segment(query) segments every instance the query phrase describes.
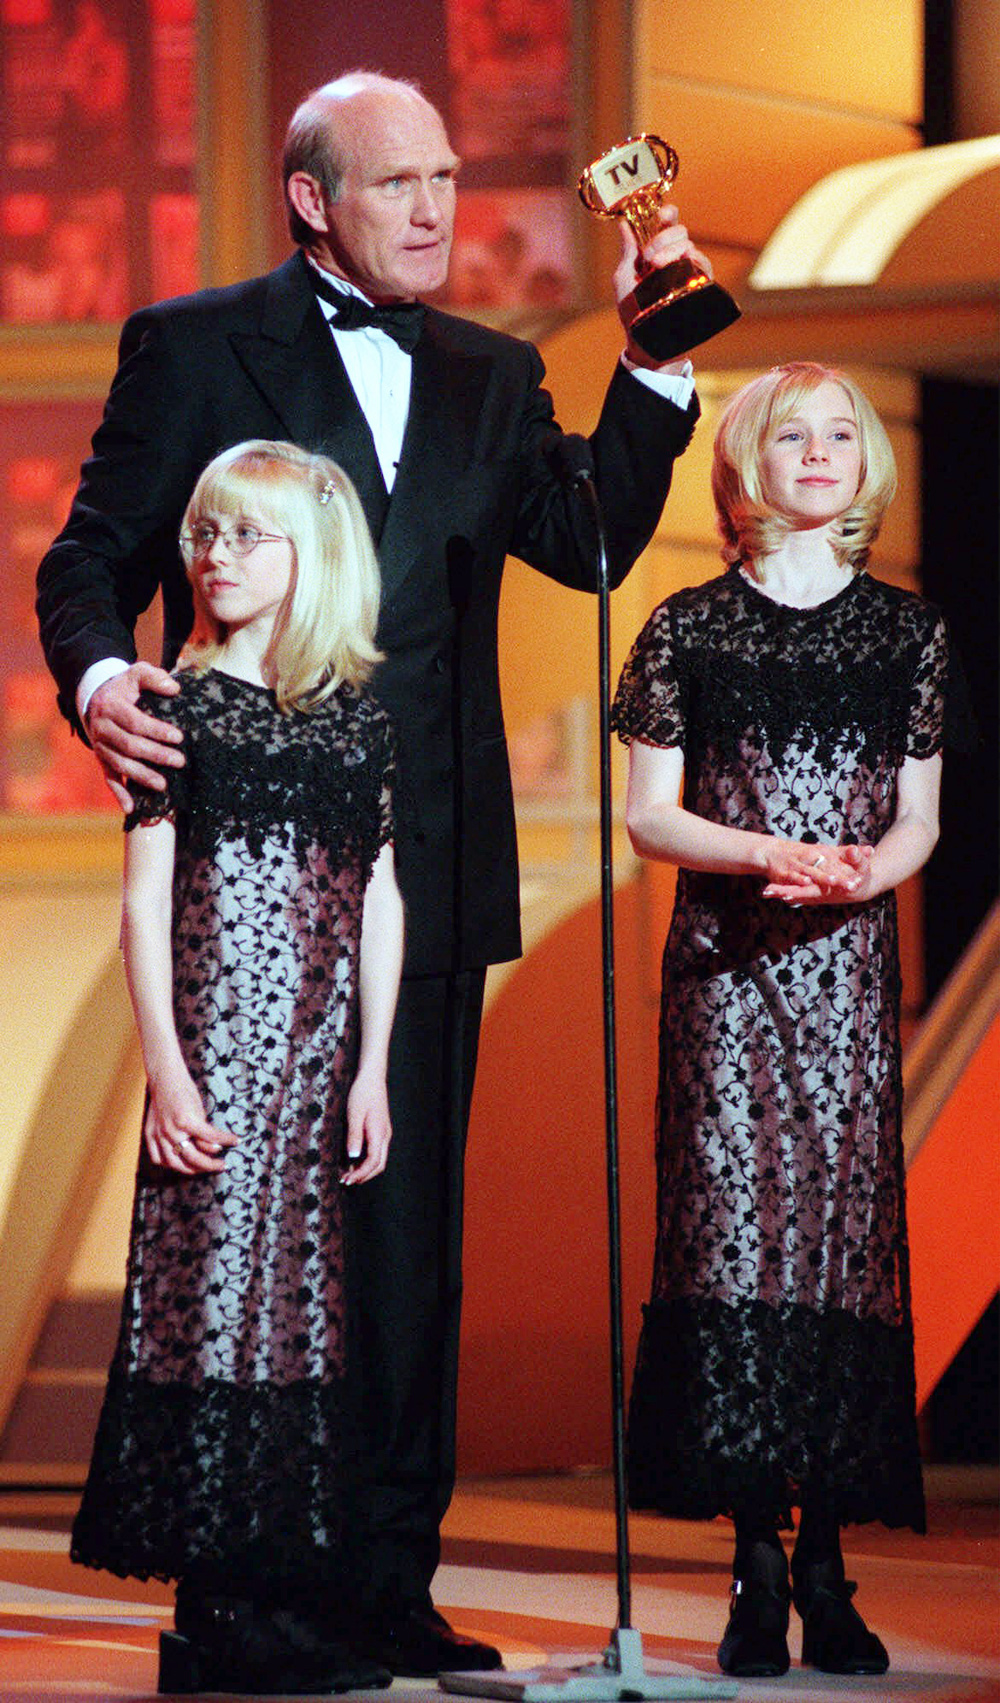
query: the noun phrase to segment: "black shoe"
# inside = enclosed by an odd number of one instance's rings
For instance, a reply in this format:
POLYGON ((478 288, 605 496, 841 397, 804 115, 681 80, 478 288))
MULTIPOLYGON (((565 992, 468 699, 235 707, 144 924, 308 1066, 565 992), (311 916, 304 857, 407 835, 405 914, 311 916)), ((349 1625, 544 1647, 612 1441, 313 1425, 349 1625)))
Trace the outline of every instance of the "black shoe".
POLYGON ((432 1677, 443 1671, 492 1671, 502 1668, 502 1657, 496 1648, 455 1631, 434 1608, 404 1607, 370 1619, 356 1641, 373 1660, 389 1669, 393 1675, 409 1677, 432 1677))
POLYGON ((810 1564, 794 1582, 795 1605, 803 1620, 802 1662, 821 1671, 843 1675, 882 1675, 889 1669, 889 1656, 880 1639, 869 1629, 851 1601, 858 1586, 844 1578, 842 1564, 834 1561, 810 1564))
POLYGON ((315 1695, 389 1686, 392 1679, 388 1670, 344 1643, 321 1638, 310 1624, 286 1609, 269 1610, 242 1599, 206 1596, 193 1603, 189 1597, 178 1604, 178 1631, 160 1635, 159 1692, 192 1695, 204 1691, 224 1691, 260 1695, 276 1693, 315 1695))
POLYGON ((790 1668, 787 1636, 790 1596, 786 1559, 783 1550, 762 1542, 753 1545, 748 1564, 733 1581, 730 1603, 730 1617, 717 1653, 718 1663, 723 1672, 736 1677, 774 1677, 784 1674, 790 1668))

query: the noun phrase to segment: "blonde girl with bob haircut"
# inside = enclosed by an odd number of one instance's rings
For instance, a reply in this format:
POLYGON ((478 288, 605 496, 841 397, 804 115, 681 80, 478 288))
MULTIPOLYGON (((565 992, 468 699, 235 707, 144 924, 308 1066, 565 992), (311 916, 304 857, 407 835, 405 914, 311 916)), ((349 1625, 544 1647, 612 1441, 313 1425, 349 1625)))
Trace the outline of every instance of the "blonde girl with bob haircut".
POLYGON ((773 369, 747 384, 730 399, 720 419, 715 440, 712 473, 712 488, 723 545, 722 557, 729 564, 743 564, 761 578, 766 558, 780 548, 790 529, 790 521, 771 506, 762 487, 761 450, 768 438, 794 417, 804 401, 826 383, 835 382, 849 399, 857 433, 861 465, 859 485, 851 502, 830 528, 829 541, 835 560, 857 572, 864 567, 897 484, 895 458, 886 430, 869 400, 849 377, 812 362, 793 362, 773 369))
POLYGON ((313 708, 343 683, 360 688, 381 658, 375 644, 380 592, 378 565, 362 505, 350 480, 332 460, 281 441, 249 440, 222 453, 202 472, 183 518, 180 547, 193 591, 196 617, 182 659, 201 673, 215 661, 226 641, 225 626, 203 596, 193 528, 207 517, 252 512, 262 529, 285 535, 293 544, 295 563, 288 594, 276 617, 266 663, 282 711, 313 708))
POLYGON ((896 481, 891 448, 870 402, 845 374, 797 361, 756 378, 733 395, 718 424, 712 477, 726 573, 669 597, 652 614, 624 665, 612 719, 630 750, 627 826, 637 853, 680 866, 663 966, 657 1139, 658 1213, 652 1296, 645 1315, 629 1414, 629 1487, 632 1506, 677 1517, 733 1519, 733 1597, 717 1660, 727 1674, 763 1677, 787 1671, 790 1602, 802 1617, 802 1661, 840 1675, 884 1673, 890 1657, 854 1607, 839 1542, 842 1524, 873 1520, 925 1529, 915 1417, 912 1324, 903 1183, 896 886, 920 868, 934 847, 950 672, 948 631, 939 612, 919 597, 873 578, 866 563, 896 481), (801 1511, 790 1570, 779 1532, 791 1526, 793 1505, 801 1511))
POLYGON ((78 1561, 120 1574, 177 1581, 176 1630, 160 1635, 160 1691, 331 1692, 389 1683, 390 1673, 354 1650, 344 1616, 359 1562, 351 1547, 362 1523, 345 1194, 384 1171, 391 1136, 385 1071, 402 961, 403 921, 392 847, 393 742, 385 713, 365 689, 375 664, 379 585, 375 555, 354 487, 334 463, 284 442, 250 441, 220 454, 200 477, 185 516, 181 543, 197 614, 172 695, 156 705, 182 736, 183 766, 163 768, 164 790, 135 786, 126 832, 122 946, 148 1083, 121 1328, 72 1547, 78 1561))

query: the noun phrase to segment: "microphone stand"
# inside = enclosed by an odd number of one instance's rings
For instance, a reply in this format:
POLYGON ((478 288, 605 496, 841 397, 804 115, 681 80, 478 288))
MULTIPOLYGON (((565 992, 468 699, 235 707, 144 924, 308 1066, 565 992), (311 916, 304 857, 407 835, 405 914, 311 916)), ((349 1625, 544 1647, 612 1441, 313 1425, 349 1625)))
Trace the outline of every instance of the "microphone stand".
POLYGON ((447 1692, 536 1703, 637 1703, 644 1699, 683 1700, 730 1699, 738 1690, 732 1680, 707 1681, 695 1676, 650 1673, 645 1669, 640 1632, 631 1626, 631 1591, 625 1451, 625 1406, 614 965, 612 808, 610 726, 610 597, 605 526, 592 473, 593 459, 586 439, 564 438, 562 460, 569 489, 582 493, 595 529, 597 570, 600 773, 600 844, 604 1055, 613 1466, 615 1502, 618 1617, 601 1661, 572 1668, 541 1667, 520 1672, 457 1672, 438 1675, 439 1687, 447 1692))

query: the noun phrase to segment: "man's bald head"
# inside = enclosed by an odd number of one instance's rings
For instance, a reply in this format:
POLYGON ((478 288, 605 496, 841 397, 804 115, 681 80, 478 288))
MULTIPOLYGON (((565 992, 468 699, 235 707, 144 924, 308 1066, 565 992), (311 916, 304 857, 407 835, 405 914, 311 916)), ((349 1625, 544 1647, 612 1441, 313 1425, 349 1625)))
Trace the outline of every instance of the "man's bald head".
POLYGON ((288 125, 283 154, 282 176, 290 233, 295 243, 309 245, 314 233, 294 207, 288 195, 288 183, 293 174, 301 172, 313 177, 331 202, 338 200, 344 175, 363 137, 366 113, 376 104, 415 103, 436 112, 415 83, 364 70, 354 70, 311 91, 297 107, 288 125))

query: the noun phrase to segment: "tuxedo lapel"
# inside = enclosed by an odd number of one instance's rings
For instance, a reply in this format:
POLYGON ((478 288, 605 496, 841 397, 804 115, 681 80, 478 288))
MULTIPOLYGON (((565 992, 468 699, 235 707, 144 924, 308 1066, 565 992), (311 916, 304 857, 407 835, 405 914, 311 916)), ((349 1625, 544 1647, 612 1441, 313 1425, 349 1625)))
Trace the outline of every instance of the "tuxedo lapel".
POLYGON ((259 332, 232 332, 229 340, 239 361, 282 423, 289 440, 333 459, 348 473, 357 488, 374 537, 378 540, 385 517, 388 496, 370 431, 306 273, 306 264, 299 254, 268 278, 259 332))
POLYGON ((447 320, 430 309, 413 357, 409 414, 396 479, 389 500, 371 433, 308 278, 307 262, 298 254, 269 276, 257 328, 230 332, 230 342, 239 361, 280 421, 289 440, 330 456, 349 474, 358 489, 380 556, 384 601, 389 601, 421 558, 421 543, 453 506, 456 482, 472 458, 490 373, 490 360, 462 353, 450 345, 447 320))
POLYGON ((490 371, 489 360, 460 353, 449 346, 446 323, 429 310, 424 330, 413 356, 409 413, 400 459, 379 548, 384 603, 390 601, 421 558, 421 545, 431 528, 440 533, 440 516, 453 510, 456 482, 471 460, 490 371))

